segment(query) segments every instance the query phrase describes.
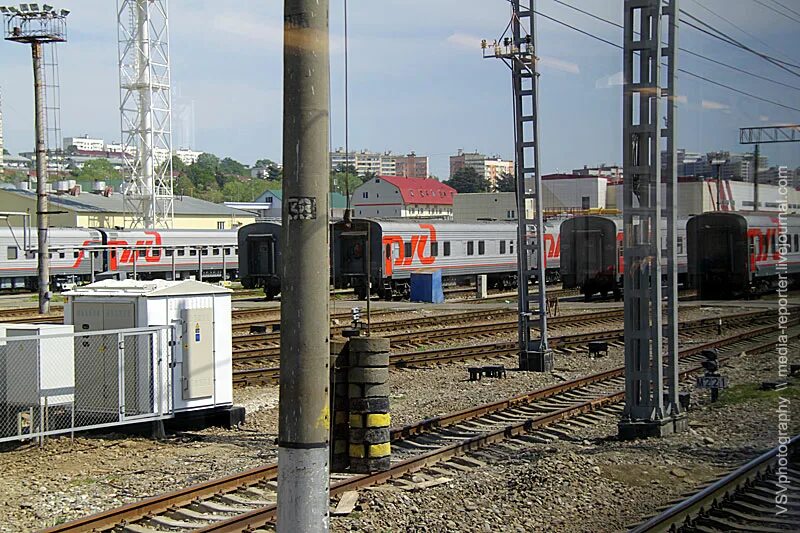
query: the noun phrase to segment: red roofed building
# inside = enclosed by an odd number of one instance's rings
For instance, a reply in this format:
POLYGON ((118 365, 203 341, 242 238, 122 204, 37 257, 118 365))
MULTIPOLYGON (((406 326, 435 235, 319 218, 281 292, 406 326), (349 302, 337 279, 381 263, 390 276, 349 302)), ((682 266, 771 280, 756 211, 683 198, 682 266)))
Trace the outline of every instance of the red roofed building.
POLYGON ((379 176, 364 183, 353 192, 352 203, 355 217, 417 218, 452 218, 453 210, 453 198, 457 193, 455 189, 433 178, 408 178, 396 176, 379 176))

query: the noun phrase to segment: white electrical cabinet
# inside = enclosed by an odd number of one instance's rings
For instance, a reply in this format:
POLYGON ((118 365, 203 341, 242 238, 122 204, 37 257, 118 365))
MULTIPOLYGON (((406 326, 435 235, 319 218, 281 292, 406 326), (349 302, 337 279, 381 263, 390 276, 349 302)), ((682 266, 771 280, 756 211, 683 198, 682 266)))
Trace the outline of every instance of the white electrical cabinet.
MULTIPOLYGON (((126 341, 125 350, 133 349, 138 356, 126 356, 124 384, 126 389, 123 395, 144 403, 159 396, 154 391, 169 389, 169 393, 157 407, 164 413, 233 405, 231 289, 192 280, 172 281, 105 280, 66 292, 65 323, 73 325, 76 332, 126 329, 168 325, 173 327, 175 338, 168 338, 153 351, 151 358, 146 359, 141 355, 149 351, 136 348, 136 343, 141 343, 141 336, 135 342, 126 341)), ((89 356, 77 358, 77 364, 91 366, 86 372, 77 372, 88 382, 108 384, 108 400, 95 400, 98 408, 117 406, 119 394, 111 385, 119 382, 118 350, 112 356, 100 346, 102 339, 98 339, 96 348, 89 356)), ((148 405, 140 405, 137 409, 142 413, 148 405)))
POLYGON ((0 359, 3 369, 3 402, 10 406, 52 406, 72 403, 74 399, 75 380, 74 375, 74 347, 72 335, 73 327, 68 325, 32 324, 3 324, 0 328, 0 359))

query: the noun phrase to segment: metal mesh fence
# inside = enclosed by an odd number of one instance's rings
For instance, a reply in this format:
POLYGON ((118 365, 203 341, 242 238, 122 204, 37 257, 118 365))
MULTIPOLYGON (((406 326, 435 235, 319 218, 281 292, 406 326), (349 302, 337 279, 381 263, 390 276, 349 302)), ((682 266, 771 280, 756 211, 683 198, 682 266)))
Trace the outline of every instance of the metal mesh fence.
POLYGON ((168 371, 172 358, 170 341, 174 335, 170 327, 145 328, 110 331, 54 334, 41 330, 8 326, 0 330, 0 442, 33 438, 121 424, 146 421, 172 414, 168 371))

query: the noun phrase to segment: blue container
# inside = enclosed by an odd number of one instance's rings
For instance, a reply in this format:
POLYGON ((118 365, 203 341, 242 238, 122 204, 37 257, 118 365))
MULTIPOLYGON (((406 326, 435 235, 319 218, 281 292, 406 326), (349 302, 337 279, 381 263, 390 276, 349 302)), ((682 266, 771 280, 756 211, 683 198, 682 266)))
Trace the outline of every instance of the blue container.
POLYGON ((421 269, 411 273, 410 294, 410 300, 416 302, 439 303, 443 303, 445 299, 442 286, 442 274, 440 269, 421 269))

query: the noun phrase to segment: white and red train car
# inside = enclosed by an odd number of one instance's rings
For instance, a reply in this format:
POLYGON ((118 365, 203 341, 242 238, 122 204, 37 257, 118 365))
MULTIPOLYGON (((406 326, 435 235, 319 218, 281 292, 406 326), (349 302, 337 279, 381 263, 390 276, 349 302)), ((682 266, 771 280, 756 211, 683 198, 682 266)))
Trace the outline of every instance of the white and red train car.
MULTIPOLYGON (((366 295, 366 268, 368 251, 370 258, 370 274, 373 291, 384 297, 407 293, 412 272, 424 268, 441 268, 443 278, 447 280, 469 279, 485 273, 490 284, 497 287, 508 287, 516 285, 517 271, 517 227, 515 223, 493 222, 457 223, 448 221, 355 219, 350 222, 341 221, 334 224, 332 258, 334 288, 354 288, 362 298, 366 295), (369 251, 367 245, 367 235, 369 235, 369 251)), ((545 264, 547 281, 557 281, 559 274, 560 248, 559 221, 545 223, 545 264)))
MULTIPOLYGON (((206 279, 234 278, 238 269, 237 230, 124 230, 69 228, 51 228, 49 232, 51 277, 55 286, 91 280, 94 274, 125 272, 129 277, 135 272, 139 279, 166 278, 185 278, 192 275, 206 279)), ((35 233, 28 233, 34 236, 33 248, 26 241, 24 227, 0 228, 0 289, 21 288, 34 289, 37 283, 37 260, 35 246, 35 233)))
POLYGON ((780 215, 776 213, 710 212, 690 218, 687 225, 689 278, 692 286, 697 289, 701 298, 735 298, 775 290, 783 277, 788 285, 796 285, 800 280, 800 215, 780 215))
MULTIPOLYGON (((578 216, 565 220, 561 227, 561 278, 565 289, 578 288, 588 301, 596 293, 603 295, 612 292, 616 299, 620 299, 623 284, 624 264, 624 234, 622 217, 613 216, 587 215, 578 216)), ((686 230, 686 220, 679 220, 677 230, 677 264, 680 283, 685 283, 687 271, 686 230)), ((666 230, 662 234, 662 248, 665 248, 666 230)))

